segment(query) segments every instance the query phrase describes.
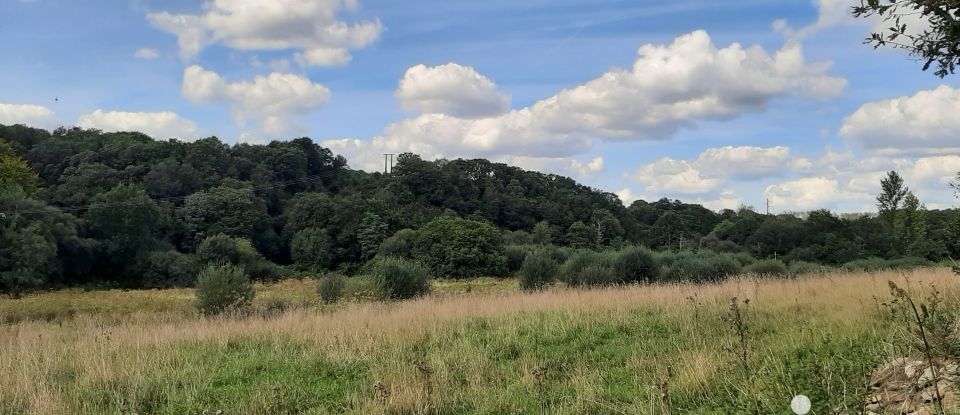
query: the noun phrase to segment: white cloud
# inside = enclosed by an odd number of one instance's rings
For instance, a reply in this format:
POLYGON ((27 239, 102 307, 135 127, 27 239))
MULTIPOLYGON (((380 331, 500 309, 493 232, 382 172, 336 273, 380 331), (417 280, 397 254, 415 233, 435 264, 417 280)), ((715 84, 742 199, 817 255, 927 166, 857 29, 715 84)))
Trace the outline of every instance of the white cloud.
POLYGON ((571 160, 571 168, 581 176, 587 176, 594 175, 605 170, 605 163, 603 157, 598 156, 585 163, 578 160, 571 160))
POLYGON ((149 48, 140 48, 134 52, 134 57, 147 60, 155 59, 160 56, 157 50, 149 48))
POLYGON ((823 208, 830 208, 841 202, 859 199, 870 196, 848 191, 842 188, 836 179, 824 177, 808 177, 768 186, 764 193, 766 198, 780 211, 802 211, 823 208))
POLYGON ((904 96, 892 99, 866 103, 845 119, 839 132, 841 136, 852 140, 868 149, 887 154, 914 153, 954 153, 960 150, 960 91, 944 84, 932 90, 922 90, 911 96, 904 96))
POLYGON ((383 29, 379 20, 348 23, 337 18, 342 11, 351 11, 357 8, 357 0, 206 0, 201 14, 172 14, 167 11, 147 14, 148 20, 157 28, 177 35, 181 55, 185 60, 194 57, 207 46, 218 43, 237 50, 298 50, 298 61, 305 65, 341 65, 350 59, 348 50, 365 47, 378 39, 383 29))
POLYGON ((645 192, 656 194, 702 194, 716 190, 724 181, 719 178, 706 176, 690 162, 683 160, 677 160, 665 157, 651 163, 640 166, 633 175, 634 180, 645 185, 645 192))
POLYGON ((0 103, 0 124, 10 125, 15 124, 22 124, 31 126, 52 127, 55 122, 54 112, 44 106, 28 104, 14 104, 0 103))
POLYGON ((631 188, 624 188, 614 192, 618 197, 624 205, 629 206, 635 201, 644 199, 643 195, 636 194, 631 188))
POLYGON ((453 116, 469 118, 499 115, 509 109, 510 97, 498 91, 493 81, 475 71, 472 67, 464 66, 454 63, 430 67, 420 64, 407 69, 395 94, 403 108, 411 111, 423 113, 441 113, 453 116))
POLYGON ((730 177, 740 179, 754 179, 782 175, 789 172, 794 167, 795 161, 791 158, 790 149, 783 146, 767 147, 741 146, 737 147, 731 146, 716 148, 710 148, 701 153, 695 162, 698 169, 713 177, 730 177))
POLYGON ((639 50, 640 56, 630 70, 612 70, 581 85, 561 91, 528 107, 512 110, 498 116, 470 119, 439 113, 427 113, 389 125, 380 135, 358 144, 371 147, 367 152, 373 153, 414 151, 426 158, 465 156, 492 158, 505 155, 532 157, 569 157, 589 150, 596 139, 643 141, 671 138, 679 129, 696 127, 700 121, 731 119, 748 112, 763 111, 771 100, 794 95, 816 99, 833 97, 844 88, 846 80, 826 74, 828 64, 806 64, 799 45, 789 45, 771 55, 758 46, 745 48, 736 43, 724 48, 716 48, 705 31, 697 31, 677 38, 669 45, 644 45, 639 50))
POLYGON ((157 139, 177 138, 186 141, 197 138, 198 129, 195 123, 172 112, 143 112, 105 111, 98 109, 93 112, 81 115, 78 119, 76 125, 83 128, 93 128, 109 132, 124 131, 133 131, 143 133, 157 139))
POLYGON ((255 77, 253 82, 242 82, 228 83, 217 73, 206 70, 198 65, 193 65, 185 69, 181 93, 189 100, 196 103, 225 102, 229 104, 236 123, 243 127, 251 120, 257 123, 260 131, 268 135, 281 135, 296 128, 295 119, 326 103, 330 97, 329 89, 300 75, 273 72, 268 75, 255 77))

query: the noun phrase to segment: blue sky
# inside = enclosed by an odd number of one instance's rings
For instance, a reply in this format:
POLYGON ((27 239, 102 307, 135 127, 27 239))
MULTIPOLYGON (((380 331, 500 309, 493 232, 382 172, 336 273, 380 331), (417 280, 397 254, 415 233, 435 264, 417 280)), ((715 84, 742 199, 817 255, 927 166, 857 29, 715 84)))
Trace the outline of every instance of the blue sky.
POLYGON ((0 123, 25 123, 48 128, 70 124, 109 130, 141 130, 159 138, 176 137, 188 140, 213 134, 230 143, 307 136, 345 155, 354 168, 378 169, 384 152, 415 151, 427 157, 483 157, 569 176, 629 200, 667 197, 699 202, 716 209, 744 204, 760 207, 770 198, 774 212, 828 208, 840 211, 870 211, 882 172, 896 168, 929 207, 951 207, 956 202, 946 182, 960 169, 960 95, 954 76, 942 80, 921 70, 918 63, 898 51, 875 51, 861 41, 879 21, 856 21, 845 14, 853 0, 741 1, 615 1, 581 0, 484 1, 288 0, 130 1, 2 0, 0 34, 0 123))

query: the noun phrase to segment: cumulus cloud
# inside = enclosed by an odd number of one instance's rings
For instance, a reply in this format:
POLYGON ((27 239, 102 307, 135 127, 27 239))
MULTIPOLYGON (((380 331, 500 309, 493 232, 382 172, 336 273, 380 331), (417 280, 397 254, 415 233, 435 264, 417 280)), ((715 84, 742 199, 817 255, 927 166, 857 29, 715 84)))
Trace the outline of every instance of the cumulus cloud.
POLYGON ((337 16, 344 11, 354 11, 358 6, 357 0, 207 0, 204 4, 202 14, 172 14, 166 11, 147 14, 147 18, 154 27, 177 35, 181 56, 189 60, 211 44, 221 44, 237 50, 297 50, 297 59, 302 65, 317 66, 342 65, 349 60, 349 50, 365 47, 378 39, 383 28, 379 20, 350 23, 340 20, 337 16))
POLYGON ((766 147, 744 146, 727 146, 718 148, 710 148, 702 152, 694 163, 698 169, 713 177, 730 177, 738 179, 754 179, 782 175, 788 172, 796 165, 803 165, 803 159, 793 159, 789 148, 784 146, 766 147))
POLYGON ((0 124, 10 125, 15 124, 23 124, 31 126, 51 127, 55 121, 54 112, 44 106, 28 104, 16 104, 0 103, 0 124))
POLYGON ((960 150, 960 116, 960 91, 946 85, 942 85, 932 90, 922 90, 913 95, 866 103, 845 119, 839 133, 867 149, 889 154, 908 153, 954 153, 960 150))
POLYGON ((842 188, 836 179, 824 177, 808 177, 768 186, 764 193, 766 198, 781 211, 802 211, 823 208, 831 208, 842 202, 869 197, 869 195, 851 192, 842 188))
POLYGON ((197 139, 198 129, 195 123, 172 112, 143 112, 105 111, 98 109, 93 112, 81 115, 78 119, 76 125, 83 128, 93 128, 109 132, 124 131, 130 131, 141 132, 157 139, 177 138, 183 140, 197 139))
POLYGON ((407 110, 422 113, 441 113, 457 117, 470 118, 499 115, 509 109, 510 99, 509 95, 499 92, 494 82, 474 70, 474 68, 453 63, 429 67, 421 64, 411 67, 404 74, 395 93, 402 107, 407 110))
POLYGON ((134 52, 134 57, 147 60, 155 59, 159 56, 159 52, 154 49, 148 48, 140 48, 134 52))
MULTIPOLYGON (((531 157, 569 157, 585 152, 599 139, 633 141, 668 139, 682 128, 694 128, 702 121, 732 119, 744 113, 762 111, 774 99, 791 96, 819 99, 832 98, 845 87, 845 79, 827 75, 828 64, 806 64, 799 45, 789 45, 771 55, 758 46, 745 47, 735 43, 723 48, 716 47, 705 31, 698 31, 678 37, 669 45, 644 45, 639 50, 639 56, 631 69, 615 69, 583 84, 563 90, 528 107, 512 110, 500 115, 480 118, 466 118, 433 111, 387 126, 381 134, 369 140, 352 142, 351 147, 366 146, 370 154, 411 151, 428 158, 466 156, 492 158, 505 155, 531 157)), ((416 96, 446 96, 436 92, 416 96)))
POLYGON ((320 84, 314 83, 304 76, 294 74, 273 72, 268 75, 258 76, 251 82, 244 81, 231 83, 224 80, 221 76, 198 65, 193 65, 185 69, 182 86, 182 95, 194 103, 224 102, 230 105, 233 116, 238 125, 245 126, 250 121, 254 121, 261 132, 270 135, 280 135, 296 128, 296 118, 326 103, 330 97, 330 89, 320 84))
POLYGON ((646 193, 663 194, 669 193, 692 194, 701 194, 716 190, 723 182, 721 178, 705 176, 694 164, 684 160, 680 160, 664 157, 652 163, 640 166, 633 175, 634 180, 645 185, 646 193))

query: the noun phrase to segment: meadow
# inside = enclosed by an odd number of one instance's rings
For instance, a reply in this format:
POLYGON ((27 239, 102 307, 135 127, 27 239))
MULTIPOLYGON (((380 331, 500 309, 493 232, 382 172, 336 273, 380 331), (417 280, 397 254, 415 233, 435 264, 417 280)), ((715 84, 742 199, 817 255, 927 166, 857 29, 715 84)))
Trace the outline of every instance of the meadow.
POLYGON ((909 271, 835 272, 788 279, 732 278, 720 283, 635 285, 590 290, 559 287, 532 293, 519 292, 516 280, 435 281, 432 294, 410 301, 320 303, 311 280, 293 280, 259 286, 251 315, 209 318, 196 313, 192 290, 92 291, 67 290, 0 300, 0 414, 540 414, 667 414, 790 413, 789 402, 797 393, 811 397, 814 414, 861 412, 866 394, 866 378, 884 361, 913 352, 896 340, 897 323, 887 310, 890 280, 920 299, 936 289, 947 304, 958 304, 959 286, 954 272, 943 267, 909 271))

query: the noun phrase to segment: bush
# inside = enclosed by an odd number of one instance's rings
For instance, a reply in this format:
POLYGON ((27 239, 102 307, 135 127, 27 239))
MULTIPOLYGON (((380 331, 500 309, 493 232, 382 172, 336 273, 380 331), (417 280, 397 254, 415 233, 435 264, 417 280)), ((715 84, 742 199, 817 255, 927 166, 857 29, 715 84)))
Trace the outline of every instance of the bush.
POLYGON ((296 233, 291 241, 290 249, 292 258, 299 267, 306 270, 315 271, 325 270, 329 268, 333 260, 331 251, 332 241, 328 233, 325 229, 312 228, 307 228, 296 233))
POLYGON ((572 254, 567 261, 563 264, 560 275, 560 279, 569 285, 574 286, 606 285, 620 282, 616 277, 613 267, 613 257, 610 255, 599 253, 588 250, 581 250, 572 254))
POLYGON ((411 229, 401 229, 392 236, 384 240, 379 247, 377 255, 384 257, 389 257, 412 258, 414 246, 417 238, 417 232, 411 229))
POLYGON ((195 257, 172 250, 165 251, 153 251, 143 254, 137 259, 135 267, 143 287, 148 288, 165 288, 193 286, 200 267, 195 257))
POLYGON ((505 247, 506 267, 509 272, 514 273, 520 270, 528 254, 528 248, 520 245, 509 245, 505 247))
POLYGON ((875 257, 869 257, 871 258, 862 259, 846 262, 841 266, 844 271, 875 271, 887 268, 887 261, 881 258, 875 257))
POLYGON ((337 302, 344 295, 345 284, 344 277, 338 273, 328 273, 317 281, 317 292, 324 303, 329 304, 337 302))
POLYGON ((827 266, 813 262, 801 261, 794 261, 789 264, 788 269, 788 273, 793 276, 821 274, 829 271, 831 268, 827 266))
POLYGON ((605 286, 614 285, 621 282, 614 271, 613 267, 603 264, 597 263, 599 264, 592 264, 582 269, 579 276, 580 284, 583 286, 605 286))
POLYGON ((552 283, 555 277, 558 266, 557 262, 549 252, 545 250, 537 250, 526 255, 520 270, 520 287, 524 290, 530 291, 542 289, 552 283))
POLYGON ((280 274, 277 266, 263 257, 253 246, 249 240, 230 237, 223 234, 219 234, 204 239, 198 248, 196 254, 202 264, 231 264, 243 267, 250 276, 255 279, 266 280, 278 279, 280 274))
POLYGON ((763 260, 759 260, 745 267, 743 271, 757 275, 776 276, 782 276, 787 274, 787 268, 783 261, 776 259, 767 259, 763 260))
POLYGON ((912 269, 922 267, 929 266, 933 264, 932 262, 924 258, 916 257, 903 257, 892 259, 887 261, 887 267, 891 269, 912 269))
POLYGON ((674 281, 691 281, 695 282, 720 281, 728 277, 739 274, 742 269, 743 254, 719 254, 708 251, 704 251, 697 253, 683 251, 675 253, 670 252, 661 254, 658 259, 665 280, 674 281))
POLYGON ((614 268, 618 276, 625 282, 649 282, 656 281, 660 276, 660 270, 654 253, 648 249, 641 247, 630 247, 622 250, 618 253, 614 261, 614 268))
POLYGON ((382 293, 387 298, 397 300, 413 298, 427 293, 430 289, 430 277, 428 268, 418 262, 399 258, 384 257, 376 259, 367 265, 368 271, 376 280, 382 289, 382 293))
POLYGON ((344 279, 344 285, 343 296, 346 298, 361 301, 377 301, 384 300, 389 298, 377 278, 367 275, 362 275, 344 279))
POLYGON ((430 268, 435 275, 456 278, 486 276, 503 276, 506 272, 506 258, 499 230, 488 223, 444 215, 424 225, 418 232, 418 237, 414 249, 414 257, 430 268))
POLYGON ((196 288, 196 294, 198 307, 203 314, 214 315, 233 310, 242 310, 248 307, 254 298, 255 293, 248 277, 241 266, 228 265, 210 265, 202 269, 197 277, 196 288))

